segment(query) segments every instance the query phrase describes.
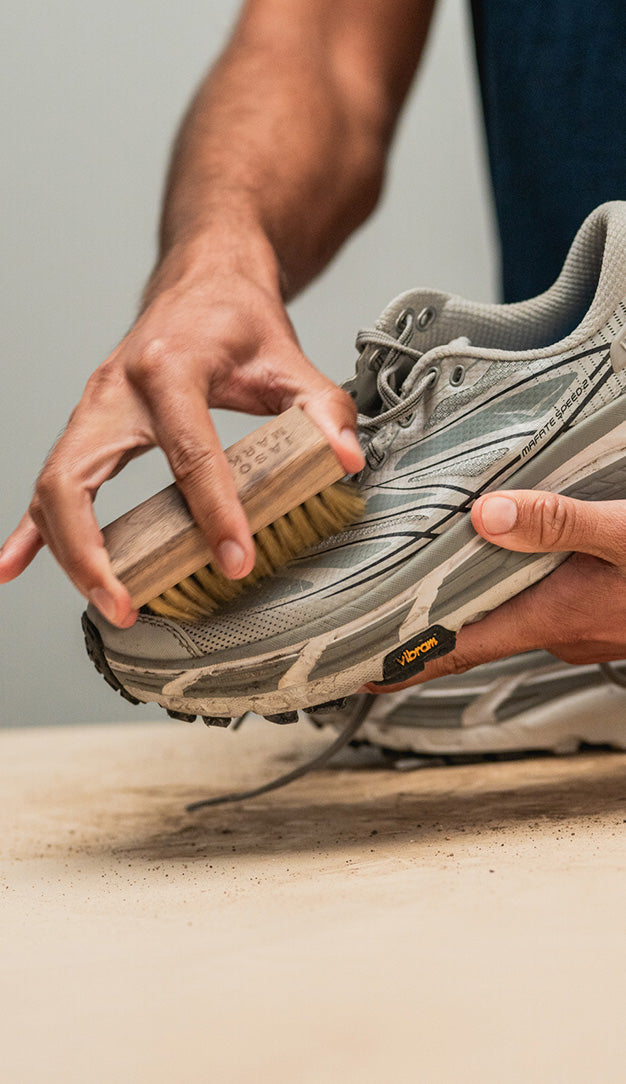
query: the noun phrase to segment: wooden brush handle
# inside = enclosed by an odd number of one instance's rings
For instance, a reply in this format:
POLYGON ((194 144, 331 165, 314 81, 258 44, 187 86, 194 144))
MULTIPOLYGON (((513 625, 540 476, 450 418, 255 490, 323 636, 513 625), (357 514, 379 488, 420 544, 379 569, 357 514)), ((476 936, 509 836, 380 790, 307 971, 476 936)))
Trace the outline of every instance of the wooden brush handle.
MULTIPOLYGON (((343 476, 344 471, 321 431, 301 408, 291 407, 227 449, 225 453, 235 478, 238 493, 253 533, 270 524, 343 476)), ((104 541, 115 573, 128 589, 135 607, 139 607, 208 563, 213 557, 205 536, 193 519, 182 494, 176 484, 172 484, 103 528, 104 541)))

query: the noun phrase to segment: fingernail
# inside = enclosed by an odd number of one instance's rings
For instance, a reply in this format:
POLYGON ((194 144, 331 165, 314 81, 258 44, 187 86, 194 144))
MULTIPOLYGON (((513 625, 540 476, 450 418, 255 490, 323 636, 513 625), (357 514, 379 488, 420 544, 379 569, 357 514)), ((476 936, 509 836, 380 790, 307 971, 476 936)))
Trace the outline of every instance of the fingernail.
POLYGON ((353 430, 346 427, 340 431, 340 438, 343 445, 346 450, 358 456, 360 460, 364 462, 364 457, 358 440, 353 430))
POLYGON ((245 552, 239 543, 230 539, 221 542, 217 548, 217 557, 221 568, 225 575, 231 578, 235 578, 240 574, 244 567, 245 559, 245 552))
POLYGON ((517 519, 517 506, 514 500, 500 496, 487 497, 480 510, 480 516, 484 530, 489 534, 498 535, 510 532, 515 526, 517 519))
POLYGON ((116 605, 115 601, 108 591, 102 588, 94 588, 89 594, 89 600, 109 622, 114 623, 116 615, 116 605))

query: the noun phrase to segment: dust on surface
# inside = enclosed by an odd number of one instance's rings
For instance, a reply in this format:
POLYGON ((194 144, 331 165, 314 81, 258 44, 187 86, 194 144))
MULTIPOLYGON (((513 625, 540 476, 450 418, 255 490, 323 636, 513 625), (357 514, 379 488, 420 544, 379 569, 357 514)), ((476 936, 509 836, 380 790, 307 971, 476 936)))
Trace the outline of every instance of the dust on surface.
POLYGON ((626 754, 588 752, 569 757, 531 757, 521 760, 427 768, 409 772, 362 765, 357 754, 345 753, 340 765, 318 771, 280 791, 232 805, 186 813, 185 804, 202 797, 256 785, 300 763, 332 741, 331 732, 315 733, 303 727, 281 728, 258 723, 239 733, 211 732, 182 724, 153 724, 2 734, 5 747, 2 765, 4 802, 0 849, 5 858, 79 857, 164 861, 213 860, 313 855, 320 856, 394 854, 400 862, 404 854, 434 860, 458 846, 500 835, 562 834, 601 825, 623 832, 626 814, 626 754))

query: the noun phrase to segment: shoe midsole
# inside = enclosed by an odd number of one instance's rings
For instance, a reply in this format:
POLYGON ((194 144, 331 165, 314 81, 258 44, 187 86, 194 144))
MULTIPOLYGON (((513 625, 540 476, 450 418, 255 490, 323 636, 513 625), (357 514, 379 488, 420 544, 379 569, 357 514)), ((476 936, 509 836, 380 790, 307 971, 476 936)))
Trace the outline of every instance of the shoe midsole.
MULTIPOLYGON (((546 749, 556 752, 573 752, 583 743, 591 745, 609 745, 614 748, 626 749, 626 697, 620 689, 606 685, 577 690, 525 711, 521 711, 504 721, 465 727, 432 728, 424 725, 408 726, 395 726, 392 718, 383 725, 366 720, 359 732, 359 738, 390 749, 427 755, 478 754, 546 749)), ((336 723, 340 730, 345 726, 345 719, 336 723)))

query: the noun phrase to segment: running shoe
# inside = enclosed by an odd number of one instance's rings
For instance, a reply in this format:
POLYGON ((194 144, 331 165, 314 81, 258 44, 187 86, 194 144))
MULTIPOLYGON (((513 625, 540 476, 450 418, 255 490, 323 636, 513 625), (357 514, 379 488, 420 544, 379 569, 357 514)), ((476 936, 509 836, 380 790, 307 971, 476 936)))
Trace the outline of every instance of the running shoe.
POLYGON ((241 792, 228 792, 197 800, 187 806, 188 812, 263 796, 328 765, 348 745, 357 750, 340 763, 343 768, 384 765, 401 771, 544 754, 571 755, 583 747, 626 751, 626 663, 575 666, 560 662, 546 652, 536 651, 482 665, 465 675, 451 675, 423 685, 380 696, 366 694, 349 697, 343 706, 308 714, 309 720, 318 728, 330 723, 340 734, 326 749, 286 773, 241 792))
POLYGON ((366 466, 357 480, 367 501, 361 522, 321 544, 208 619, 188 624, 143 612, 132 629, 118 630, 90 606, 83 621, 89 653, 102 675, 129 700, 157 702, 175 716, 223 725, 250 709, 278 722, 296 721, 298 711, 354 694, 366 681, 392 685, 421 671, 425 663, 454 649, 455 632, 551 572, 566 555, 510 553, 476 536, 468 514, 477 496, 498 489, 545 489, 581 499, 623 498, 626 482, 626 202, 613 202, 599 207, 581 226, 557 282, 538 298, 512 305, 479 304, 430 290, 411 290, 392 301, 372 329, 359 332, 356 375, 346 386, 356 401, 366 466))
POLYGON ((408 766, 416 758, 430 764, 433 757, 456 760, 542 751, 569 755, 585 745, 626 750, 626 662, 601 665, 569 665, 540 650, 482 665, 465 674, 447 676, 425 684, 374 697, 359 695, 348 698, 344 705, 308 716, 315 725, 330 725, 343 733, 359 714, 362 720, 353 738, 396 756, 408 756, 408 766))

